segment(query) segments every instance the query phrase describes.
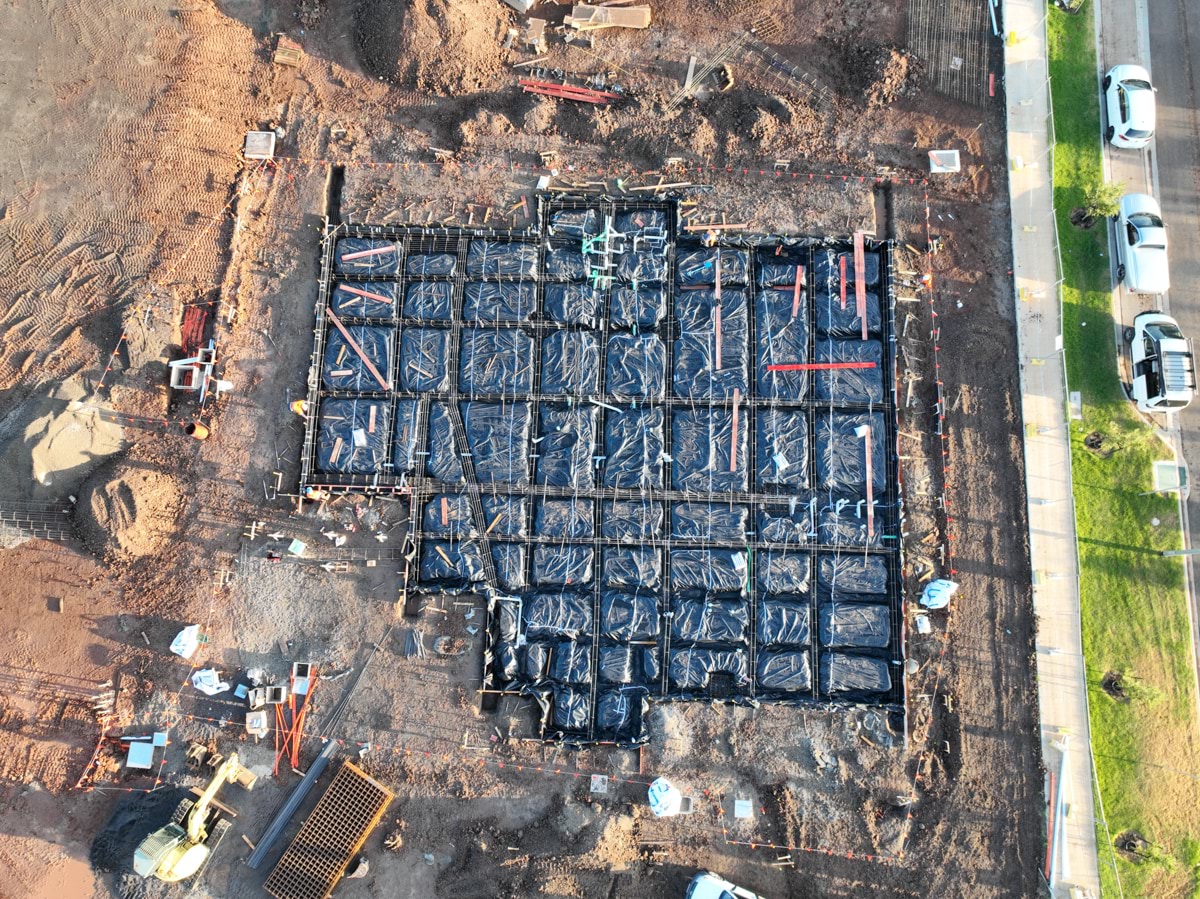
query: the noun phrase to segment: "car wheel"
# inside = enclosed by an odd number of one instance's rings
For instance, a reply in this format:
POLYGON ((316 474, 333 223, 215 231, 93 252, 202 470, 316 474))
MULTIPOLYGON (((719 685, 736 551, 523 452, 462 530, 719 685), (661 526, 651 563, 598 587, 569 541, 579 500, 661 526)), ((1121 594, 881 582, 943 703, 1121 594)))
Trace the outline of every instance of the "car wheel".
POLYGON ((1104 80, 1103 78, 1102 88, 1107 91, 1110 87, 1112 81, 1111 76, 1105 76, 1104 80))
POLYGON ((1132 327, 1126 327, 1123 331, 1123 337, 1124 341, 1128 344, 1132 344, 1135 332, 1132 327))
POLYGON ((1105 132, 1105 140, 1111 141, 1115 134, 1115 129, 1113 126, 1109 126, 1105 132))
POLYGON ((1126 272, 1126 268, 1124 264, 1118 265, 1116 273, 1118 281, 1123 281, 1125 277, 1126 272))

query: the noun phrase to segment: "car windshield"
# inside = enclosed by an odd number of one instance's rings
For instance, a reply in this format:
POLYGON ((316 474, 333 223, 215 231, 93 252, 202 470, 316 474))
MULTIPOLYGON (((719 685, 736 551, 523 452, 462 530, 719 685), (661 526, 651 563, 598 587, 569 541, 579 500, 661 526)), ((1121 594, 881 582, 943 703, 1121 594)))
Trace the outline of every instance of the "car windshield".
POLYGON ((1154 324, 1147 325, 1145 330, 1148 335, 1157 340, 1168 339, 1183 339, 1183 334, 1176 325, 1169 323, 1154 324))
POLYGON ((1139 129, 1129 129, 1125 135, 1127 138, 1142 139, 1147 139, 1152 136, 1152 132, 1147 130, 1139 129))
POLYGON ((1149 82, 1139 79, 1130 79, 1122 82, 1122 85, 1127 89, 1132 91, 1139 90, 1152 90, 1152 86, 1149 82))
POLYGON ((1163 221, 1158 216, 1148 213, 1137 213, 1129 217, 1130 222, 1139 228, 1163 228, 1163 221))

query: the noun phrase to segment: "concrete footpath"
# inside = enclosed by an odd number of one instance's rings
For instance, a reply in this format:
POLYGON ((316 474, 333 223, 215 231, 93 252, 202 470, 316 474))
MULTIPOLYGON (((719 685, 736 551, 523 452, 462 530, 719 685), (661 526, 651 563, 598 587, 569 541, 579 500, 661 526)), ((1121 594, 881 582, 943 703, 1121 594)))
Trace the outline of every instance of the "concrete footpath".
POLYGON ((1060 800, 1063 813, 1049 815, 1051 830, 1061 816, 1061 851, 1049 863, 1051 887, 1054 897, 1100 896, 1085 669, 1081 646, 1078 562, 1071 480, 1067 390, 1063 362, 1056 231, 1052 183, 1052 137, 1046 35, 1047 0, 1003 0, 1003 23, 1009 37, 1005 49, 1009 164, 1017 314, 1031 555, 1034 572, 1034 604, 1039 627, 1037 653, 1042 750, 1048 777, 1048 801, 1060 800))

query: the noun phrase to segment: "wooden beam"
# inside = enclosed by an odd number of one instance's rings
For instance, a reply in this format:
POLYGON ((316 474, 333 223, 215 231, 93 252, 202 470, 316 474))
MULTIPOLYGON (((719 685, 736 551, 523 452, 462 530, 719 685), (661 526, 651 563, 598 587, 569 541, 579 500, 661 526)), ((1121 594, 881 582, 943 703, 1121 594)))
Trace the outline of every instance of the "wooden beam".
POLYGON ((385 390, 390 391, 392 387, 381 374, 338 317, 328 305, 325 311, 330 320, 337 328, 352 350, 356 353, 373 376, 385 390))

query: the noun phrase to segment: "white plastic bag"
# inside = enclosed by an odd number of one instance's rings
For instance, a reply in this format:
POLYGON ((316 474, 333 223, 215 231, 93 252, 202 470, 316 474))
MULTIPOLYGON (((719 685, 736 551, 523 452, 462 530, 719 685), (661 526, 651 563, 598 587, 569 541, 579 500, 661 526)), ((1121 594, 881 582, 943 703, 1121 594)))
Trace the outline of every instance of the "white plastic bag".
POLYGON ((194 687, 209 696, 213 696, 230 689, 230 684, 222 680, 219 671, 211 669, 201 669, 194 672, 191 679, 194 687))
POLYGON ((189 660, 195 652, 199 645, 199 625, 191 625, 180 631, 170 645, 170 652, 189 660))
POLYGON ((946 579, 936 579, 929 582, 925 587, 919 601, 921 606, 933 610, 937 610, 945 608, 949 605, 951 598, 956 592, 959 586, 957 582, 946 579))

